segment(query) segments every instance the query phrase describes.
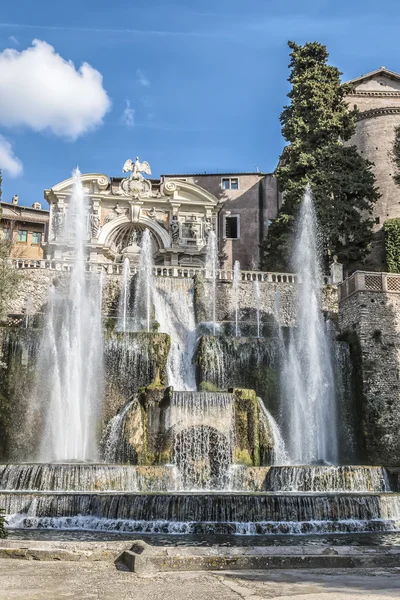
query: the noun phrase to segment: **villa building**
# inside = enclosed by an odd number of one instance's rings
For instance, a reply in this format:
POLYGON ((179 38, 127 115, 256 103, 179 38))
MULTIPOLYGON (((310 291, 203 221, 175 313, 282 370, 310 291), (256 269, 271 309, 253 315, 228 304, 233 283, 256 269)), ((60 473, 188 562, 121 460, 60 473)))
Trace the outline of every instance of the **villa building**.
MULTIPOLYGON (((154 256, 157 265, 190 267, 201 267, 205 264, 207 241, 212 230, 218 238, 222 267, 231 269, 235 260, 239 260, 243 269, 257 269, 260 261, 260 245, 268 228, 268 224, 277 214, 281 202, 276 180, 271 174, 251 173, 163 175, 158 179, 145 179, 139 170, 141 164, 149 170, 148 163, 137 162, 138 168, 129 178, 110 178, 102 174, 86 174, 82 176, 83 188, 89 200, 90 208, 87 219, 87 244, 90 261, 99 263, 120 262, 126 257, 135 262, 139 254, 140 237, 144 228, 148 228, 152 235, 154 256)), ((47 246, 47 258, 70 259, 72 255, 72 247, 63 234, 63 226, 68 210, 69 199, 73 189, 73 180, 69 179, 44 192, 50 207, 50 222, 47 246)))
POLYGON ((0 202, 1 228, 2 239, 10 240, 10 255, 14 258, 42 259, 44 255, 44 243, 46 239, 49 220, 49 211, 42 208, 41 204, 37 202, 30 207, 23 206, 19 205, 19 199, 17 195, 14 195, 11 203, 5 202, 0 202))

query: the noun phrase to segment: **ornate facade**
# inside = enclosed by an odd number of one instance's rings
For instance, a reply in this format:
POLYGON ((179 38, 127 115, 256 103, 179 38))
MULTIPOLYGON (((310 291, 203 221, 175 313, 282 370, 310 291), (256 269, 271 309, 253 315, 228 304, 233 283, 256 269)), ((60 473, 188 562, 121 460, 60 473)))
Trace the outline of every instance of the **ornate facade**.
MULTIPOLYGON (((281 199, 275 178, 270 174, 252 173, 163 175, 158 179, 147 178, 142 174, 151 175, 150 165, 137 159, 125 161, 122 172, 131 174, 127 177, 110 178, 103 174, 86 174, 81 176, 84 191, 88 200, 87 231, 87 247, 89 261, 102 263, 121 262, 126 255, 133 263, 138 259, 142 232, 147 227, 152 235, 155 264, 159 265, 188 267, 204 265, 208 236, 213 230, 218 238, 222 268, 232 269, 235 260, 239 260, 243 269, 258 269, 260 258, 260 246, 267 232, 268 224, 277 214, 281 199)), ((50 206, 50 223, 46 248, 46 258, 70 260, 73 248, 63 234, 63 227, 73 189, 72 177, 45 191, 45 198, 50 206)))

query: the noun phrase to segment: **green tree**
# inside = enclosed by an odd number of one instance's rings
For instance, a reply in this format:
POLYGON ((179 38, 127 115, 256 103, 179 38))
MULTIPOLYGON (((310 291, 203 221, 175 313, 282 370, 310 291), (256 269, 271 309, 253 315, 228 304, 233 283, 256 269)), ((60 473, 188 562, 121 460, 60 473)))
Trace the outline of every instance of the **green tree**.
POLYGON ((303 47, 289 41, 291 61, 289 81, 292 87, 288 95, 291 103, 283 109, 281 119, 283 137, 289 143, 283 150, 276 173, 280 190, 284 192, 284 201, 278 216, 271 225, 263 246, 262 268, 269 270, 288 270, 290 266, 290 256, 294 236, 296 216, 307 184, 311 187, 320 228, 320 240, 325 266, 336 253, 340 262, 348 266, 362 261, 368 252, 372 234, 371 209, 379 196, 375 184, 375 179, 370 163, 358 153, 356 146, 344 144, 354 135, 357 116, 357 111, 349 108, 345 98, 350 89, 348 85, 341 85, 339 69, 328 64, 328 53, 326 47, 316 42, 306 43, 303 47))
MULTIPOLYGON (((8 302, 17 285, 19 280, 19 273, 13 269, 9 263, 9 258, 12 242, 11 240, 2 238, 2 226, 1 228, 2 217, 1 204, 0 207, 0 320, 6 316, 8 302)), ((0 170, 0 202, 2 195, 2 175, 0 170)), ((0 350, 0 363, 1 361, 1 348, 0 350)))

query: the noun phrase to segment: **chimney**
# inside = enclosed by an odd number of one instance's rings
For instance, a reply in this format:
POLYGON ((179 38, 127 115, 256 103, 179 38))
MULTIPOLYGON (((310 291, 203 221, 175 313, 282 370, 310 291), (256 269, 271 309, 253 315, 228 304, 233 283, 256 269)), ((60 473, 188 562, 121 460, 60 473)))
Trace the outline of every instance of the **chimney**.
POLYGON ((36 202, 32 204, 32 208, 36 209, 40 209, 41 211, 42 207, 41 203, 37 202, 36 202))
POLYGON ((12 198, 12 204, 14 205, 18 205, 19 197, 16 193, 12 198))

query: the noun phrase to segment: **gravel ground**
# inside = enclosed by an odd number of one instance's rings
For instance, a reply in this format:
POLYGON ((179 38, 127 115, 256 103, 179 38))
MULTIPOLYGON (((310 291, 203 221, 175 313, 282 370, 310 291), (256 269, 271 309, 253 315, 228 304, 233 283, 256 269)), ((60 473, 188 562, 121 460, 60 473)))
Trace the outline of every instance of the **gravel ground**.
POLYGON ((329 600, 382 600, 390 598, 400 600, 400 569, 378 569, 338 571, 328 570, 302 571, 253 571, 214 573, 165 573, 146 577, 119 570, 110 562, 43 562, 8 559, 1 559, 0 564, 0 600, 56 600, 60 599, 77 600, 97 599, 102 600, 233 600, 237 599, 254 600, 264 599, 329 600))

